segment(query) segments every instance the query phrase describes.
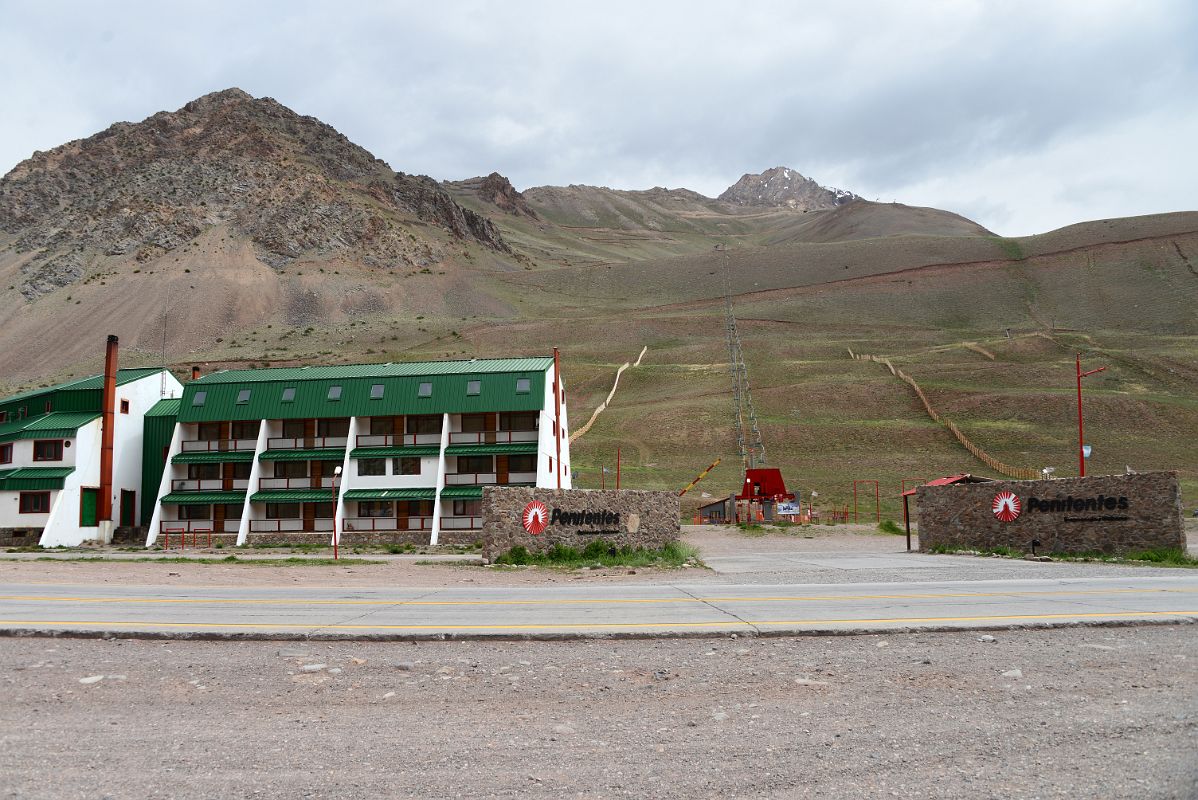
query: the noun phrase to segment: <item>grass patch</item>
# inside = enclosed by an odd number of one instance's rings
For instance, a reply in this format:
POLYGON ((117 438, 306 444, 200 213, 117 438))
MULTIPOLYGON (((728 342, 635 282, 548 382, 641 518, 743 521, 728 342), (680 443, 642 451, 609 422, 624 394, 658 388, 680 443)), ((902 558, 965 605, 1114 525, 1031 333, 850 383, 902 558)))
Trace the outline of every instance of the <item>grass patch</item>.
POLYGON ((905 531, 893 520, 887 519, 878 524, 878 530, 883 533, 897 535, 904 535, 905 531))
POLYGON ((619 547, 603 539, 598 539, 588 543, 582 550, 560 544, 556 544, 544 553, 531 553, 521 545, 515 547, 495 559, 495 564, 509 566, 537 566, 561 568, 635 567, 681 567, 685 564, 701 565, 696 548, 677 542, 668 543, 658 551, 641 547, 619 547))
MULTIPOLYGON (((1187 568, 1198 568, 1198 560, 1179 548, 1158 548, 1147 550, 1130 552, 1122 555, 1108 554, 1095 551, 1076 553, 1053 552, 1048 554, 1053 560, 1080 562, 1094 562, 1114 564, 1147 565, 1187 568)), ((1023 558, 1024 551, 1006 546, 978 549, 963 548, 940 544, 930 548, 929 552, 937 554, 959 554, 1000 556, 1010 558, 1023 558)))

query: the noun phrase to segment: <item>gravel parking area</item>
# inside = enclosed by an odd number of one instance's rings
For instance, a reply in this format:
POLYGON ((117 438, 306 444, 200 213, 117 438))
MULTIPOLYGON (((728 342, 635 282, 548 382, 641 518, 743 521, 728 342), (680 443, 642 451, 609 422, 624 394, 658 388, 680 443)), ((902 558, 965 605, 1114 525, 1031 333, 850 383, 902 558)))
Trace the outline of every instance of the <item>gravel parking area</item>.
POLYGON ((0 646, 0 766, 6 798, 401 797, 701 797, 1194 798, 1198 790, 1198 640, 1191 626, 808 638, 639 641, 288 644, 9 639, 0 646))

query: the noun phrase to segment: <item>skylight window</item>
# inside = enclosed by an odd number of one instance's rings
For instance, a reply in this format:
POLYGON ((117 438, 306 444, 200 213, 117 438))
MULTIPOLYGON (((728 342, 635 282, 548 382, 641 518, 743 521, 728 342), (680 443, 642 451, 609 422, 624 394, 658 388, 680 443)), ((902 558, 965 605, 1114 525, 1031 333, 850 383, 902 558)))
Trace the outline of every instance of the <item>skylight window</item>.
POLYGON ((327 397, 327 401, 339 401, 341 398, 342 390, 342 386, 339 385, 329 386, 327 397))
POLYGON ((370 392, 370 399, 372 400, 383 399, 385 387, 383 384, 372 384, 370 392))
POLYGON ((471 396, 476 396, 480 394, 481 390, 481 381, 477 380, 472 380, 467 383, 466 395, 471 396))
POLYGON ((424 382, 419 384, 418 392, 418 396, 423 398, 432 397, 432 382, 424 382))
POLYGON ((521 394, 525 394, 530 393, 531 387, 531 381, 527 378, 519 378, 516 382, 516 393, 521 394))
POLYGON ((241 405, 248 404, 251 396, 251 389, 240 389, 236 399, 236 404, 241 405))
POLYGON ((296 389, 293 387, 287 387, 283 389, 281 397, 281 402, 287 403, 294 402, 296 389))
POLYGON ((206 391, 197 391, 193 396, 192 406, 204 406, 206 399, 206 391))

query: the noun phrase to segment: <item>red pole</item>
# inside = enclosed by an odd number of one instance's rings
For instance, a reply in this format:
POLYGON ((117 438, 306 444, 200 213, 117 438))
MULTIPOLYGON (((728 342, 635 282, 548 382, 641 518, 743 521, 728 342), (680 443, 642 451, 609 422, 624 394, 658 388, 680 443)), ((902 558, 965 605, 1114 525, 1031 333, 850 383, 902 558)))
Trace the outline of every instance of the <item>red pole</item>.
POLYGON ((617 461, 616 484, 616 488, 617 492, 620 488, 621 480, 621 449, 618 445, 617 452, 617 461))
POLYGON ((875 480, 875 491, 876 513, 877 521, 880 525, 881 520, 880 517, 880 493, 879 482, 875 480))
POLYGON ((854 480, 853 485, 853 492, 854 502, 853 506, 854 510, 854 523, 858 523, 857 502, 857 482, 858 481, 854 480))
POLYGON ((1079 471, 1080 477, 1085 477, 1084 429, 1083 423, 1081 379, 1089 375, 1104 371, 1106 367, 1102 367, 1082 373, 1080 365, 1080 352, 1076 356, 1077 392, 1078 418, 1079 438, 1079 471))

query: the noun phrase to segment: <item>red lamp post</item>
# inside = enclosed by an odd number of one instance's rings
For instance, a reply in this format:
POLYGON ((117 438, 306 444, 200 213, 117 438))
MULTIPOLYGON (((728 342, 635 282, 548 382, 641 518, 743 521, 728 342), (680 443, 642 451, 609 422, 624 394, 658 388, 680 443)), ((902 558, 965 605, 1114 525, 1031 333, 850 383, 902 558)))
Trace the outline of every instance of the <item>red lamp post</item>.
POLYGON ((1080 362, 1080 354, 1076 354, 1077 395, 1078 415, 1079 441, 1079 467, 1080 477, 1085 477, 1085 463, 1084 440, 1081 379, 1085 377, 1105 370, 1105 366, 1082 373, 1080 362))

